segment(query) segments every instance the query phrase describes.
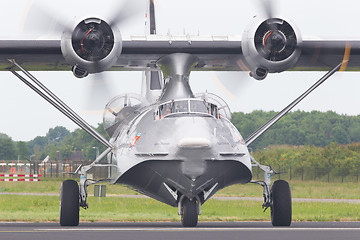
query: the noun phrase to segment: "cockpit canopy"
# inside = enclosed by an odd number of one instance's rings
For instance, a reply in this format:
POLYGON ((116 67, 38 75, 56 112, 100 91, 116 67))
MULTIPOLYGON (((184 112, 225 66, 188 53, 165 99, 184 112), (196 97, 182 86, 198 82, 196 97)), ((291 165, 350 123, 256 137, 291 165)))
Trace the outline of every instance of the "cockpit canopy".
POLYGON ((194 114, 212 116, 215 118, 219 118, 218 109, 216 105, 211 103, 209 103, 204 100, 191 98, 192 99, 184 99, 169 101, 159 105, 155 111, 155 119, 161 119, 168 116, 173 116, 183 114, 194 114))

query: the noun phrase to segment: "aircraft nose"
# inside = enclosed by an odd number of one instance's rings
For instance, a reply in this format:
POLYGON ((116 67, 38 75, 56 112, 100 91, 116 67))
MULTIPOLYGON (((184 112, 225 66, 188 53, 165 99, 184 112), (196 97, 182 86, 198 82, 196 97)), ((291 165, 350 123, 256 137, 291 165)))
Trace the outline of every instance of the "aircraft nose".
POLYGON ((210 159, 214 157, 211 150, 211 145, 212 145, 210 140, 204 137, 186 137, 179 140, 178 145, 178 149, 177 154, 180 158, 185 159, 182 165, 182 171, 183 175, 193 181, 197 179, 206 172, 206 167, 205 160, 210 159))

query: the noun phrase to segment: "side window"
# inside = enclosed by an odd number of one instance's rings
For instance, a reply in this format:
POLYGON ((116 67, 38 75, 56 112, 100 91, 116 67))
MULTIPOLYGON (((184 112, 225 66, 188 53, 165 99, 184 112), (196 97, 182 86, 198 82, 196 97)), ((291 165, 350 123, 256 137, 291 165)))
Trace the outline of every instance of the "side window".
POLYGON ((218 113, 216 105, 212 104, 210 104, 210 114, 216 118, 218 118, 218 113))
POLYGON ((169 113, 170 115, 173 111, 172 112, 173 107, 173 103, 169 103, 159 106, 158 110, 158 114, 159 118, 157 119, 160 119, 168 115, 169 113))
POLYGON ((160 105, 154 113, 154 118, 155 120, 159 120, 161 115, 160 114, 160 110, 161 106, 160 105))

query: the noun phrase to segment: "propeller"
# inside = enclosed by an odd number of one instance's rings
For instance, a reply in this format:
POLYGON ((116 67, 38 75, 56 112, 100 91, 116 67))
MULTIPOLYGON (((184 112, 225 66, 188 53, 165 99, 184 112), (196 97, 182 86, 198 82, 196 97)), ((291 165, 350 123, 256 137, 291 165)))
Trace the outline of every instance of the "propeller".
POLYGON ((63 34, 63 32, 72 32, 73 28, 68 23, 75 18, 84 18, 84 16, 89 16, 89 14, 96 12, 96 16, 103 16, 110 27, 123 25, 124 24, 133 17, 141 13, 142 14, 144 9, 140 7, 145 5, 144 0, 138 0, 106 1, 107 4, 102 5, 102 8, 98 8, 97 5, 88 4, 84 4, 84 1, 79 1, 65 0, 61 1, 63 6, 70 6, 64 11, 59 11, 55 8, 53 3, 46 0, 31 0, 25 9, 20 27, 22 31, 27 33, 48 34, 63 34))
POLYGON ((22 16, 22 20, 20 24, 20 31, 27 34, 42 35, 61 35, 65 31, 70 31, 69 27, 66 23, 70 17, 64 14, 64 12, 56 11, 50 6, 45 3, 41 4, 43 2, 33 0, 28 3, 22 16), (57 14, 50 14, 54 12, 57 14))
POLYGON ((264 15, 267 19, 270 19, 274 17, 273 9, 274 9, 273 7, 275 3, 274 4, 274 0, 258 0, 259 3, 261 8, 262 8, 264 15))
POLYGON ((144 6, 144 0, 126 0, 124 1, 120 1, 116 3, 114 8, 110 8, 113 9, 109 15, 110 17, 108 23, 111 26, 122 24, 126 22, 130 19, 135 15, 140 13, 142 14, 144 13, 144 9, 139 6, 144 6))
POLYGON ((65 58, 70 64, 78 66, 90 73, 99 72, 106 70, 112 66, 121 52, 121 36, 118 27, 134 16, 143 11, 141 6, 145 6, 145 0, 136 0, 108 1, 102 5, 102 8, 97 8, 92 4, 86 4, 85 1, 77 1, 63 0, 62 5, 69 6, 66 12, 57 11, 48 1, 42 0, 32 0, 24 12, 22 24, 22 29, 28 33, 44 35, 51 35, 58 38, 61 36, 62 50, 65 58), (110 55, 112 60, 100 61, 110 55), (77 56, 88 62, 77 60, 77 56), (75 51, 75 55, 69 56, 72 51, 75 51), (88 14, 94 12, 95 10, 96 14, 88 14))
MULTIPOLYGON (((87 61, 97 62, 103 59, 110 54, 113 48, 114 44, 114 36, 112 28, 107 23, 96 18, 92 19, 87 19, 79 23, 72 32, 72 46, 78 56, 87 61)), ((96 67, 93 71, 97 71, 96 67)))
POLYGON ((228 100, 227 101, 231 107, 232 108, 236 109, 240 109, 241 107, 239 99, 239 97, 248 87, 252 80, 247 73, 248 72, 241 71, 239 72, 222 72, 212 73, 212 75, 214 82, 218 88, 228 100))
MULTIPOLYGON (((46 0, 32 0, 28 5, 23 15, 21 27, 24 33, 40 35, 49 37, 54 36, 57 40, 61 36, 67 36, 71 37, 71 47, 80 58, 91 63, 90 68, 83 68, 74 64, 73 69, 73 73, 78 77, 86 77, 88 73, 104 71, 104 63, 99 62, 110 54, 114 46, 116 31, 120 34, 116 27, 123 25, 133 17, 143 13, 145 8, 145 0, 139 0, 107 1, 98 8, 97 5, 88 4, 84 1, 62 0, 61 4, 68 7, 65 11, 61 12, 54 8, 54 4, 46 0), (98 13, 94 16, 88 18, 89 14, 94 12, 98 13), (104 16, 104 20, 100 20, 97 16, 104 16), (85 20, 78 22, 83 19, 85 20)), ((85 104, 88 112, 98 111, 102 111, 105 105, 112 95, 112 86, 105 73, 99 74, 91 74, 86 80, 87 103, 85 104)))
POLYGON ((105 106, 108 102, 116 93, 114 92, 115 86, 106 72, 102 73, 98 73, 92 74, 84 80, 84 84, 86 91, 85 99, 84 101, 84 105, 86 113, 91 114, 103 114, 103 110, 105 106))
POLYGON ((287 58, 296 50, 297 44, 297 40, 295 32, 291 25, 285 21, 279 18, 276 18, 274 14, 275 5, 274 1, 266 0, 259 0, 264 13, 265 21, 261 24, 256 32, 255 37, 255 46, 259 53, 266 59, 272 61, 279 61, 283 60, 287 58))

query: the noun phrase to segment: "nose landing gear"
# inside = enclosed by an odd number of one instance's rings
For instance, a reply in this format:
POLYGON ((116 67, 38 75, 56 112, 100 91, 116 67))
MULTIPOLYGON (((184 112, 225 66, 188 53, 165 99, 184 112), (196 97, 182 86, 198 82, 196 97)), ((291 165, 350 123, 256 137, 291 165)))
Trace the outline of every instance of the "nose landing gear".
POLYGON ((197 208, 198 204, 196 199, 189 200, 188 198, 184 198, 182 202, 182 209, 181 220, 183 227, 194 227, 197 225, 198 219, 198 212, 197 208))
POLYGON ((201 203, 199 198, 198 197, 194 198, 191 200, 188 198, 184 196, 182 196, 179 201, 179 215, 181 215, 181 222, 184 228, 185 227, 196 227, 198 222, 198 217, 201 213, 201 203))

